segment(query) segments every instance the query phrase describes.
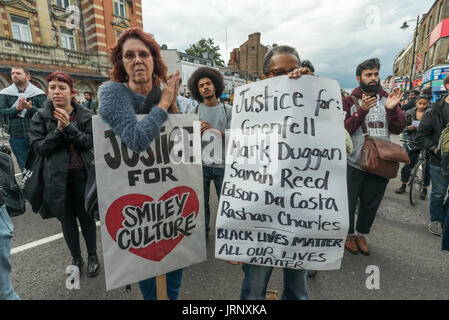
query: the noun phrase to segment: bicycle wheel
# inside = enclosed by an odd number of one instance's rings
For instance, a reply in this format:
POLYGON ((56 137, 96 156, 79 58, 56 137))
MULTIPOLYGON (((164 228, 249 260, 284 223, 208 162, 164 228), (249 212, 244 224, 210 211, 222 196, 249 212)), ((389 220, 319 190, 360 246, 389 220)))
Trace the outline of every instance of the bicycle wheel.
POLYGON ((413 169, 409 184, 409 199, 412 206, 415 206, 420 195, 422 191, 424 182, 422 178, 423 176, 423 159, 418 159, 418 160, 413 169))

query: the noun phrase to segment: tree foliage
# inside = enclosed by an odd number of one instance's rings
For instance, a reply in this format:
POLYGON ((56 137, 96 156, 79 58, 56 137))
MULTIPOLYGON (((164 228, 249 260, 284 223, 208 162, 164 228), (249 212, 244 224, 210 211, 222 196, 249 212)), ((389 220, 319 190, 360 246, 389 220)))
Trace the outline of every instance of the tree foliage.
POLYGON ((221 59, 220 48, 217 44, 216 46, 212 38, 205 39, 203 38, 194 44, 191 44, 189 48, 185 51, 187 54, 204 58, 207 54, 207 58, 211 58, 217 66, 224 66, 224 61, 221 59), (211 57, 208 55, 211 54, 211 57))

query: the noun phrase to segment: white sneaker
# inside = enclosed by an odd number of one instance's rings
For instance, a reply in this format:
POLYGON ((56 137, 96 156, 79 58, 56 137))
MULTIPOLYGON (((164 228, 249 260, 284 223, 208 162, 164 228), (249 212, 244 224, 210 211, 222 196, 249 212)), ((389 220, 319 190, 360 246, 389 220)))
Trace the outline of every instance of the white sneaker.
POLYGON ((437 221, 432 221, 434 222, 429 223, 428 228, 429 232, 430 232, 435 235, 442 236, 442 228, 441 223, 437 221))

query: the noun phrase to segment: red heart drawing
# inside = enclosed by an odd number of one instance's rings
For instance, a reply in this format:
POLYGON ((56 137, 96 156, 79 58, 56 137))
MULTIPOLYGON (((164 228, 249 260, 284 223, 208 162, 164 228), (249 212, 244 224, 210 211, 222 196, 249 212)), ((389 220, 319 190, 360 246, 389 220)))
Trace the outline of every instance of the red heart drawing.
MULTIPOLYGON (((121 197, 113 202, 107 211, 105 220, 107 229, 112 239, 116 242, 118 242, 117 237, 119 230, 124 228, 123 224, 125 219, 123 213, 123 209, 128 206, 138 207, 142 207, 144 203, 154 202, 153 198, 149 196, 141 194, 130 194, 121 197)), ((181 242, 185 235, 181 233, 175 238, 169 240, 165 239, 153 242, 142 248, 136 248, 130 247, 128 251, 147 260, 154 261, 160 261, 165 257, 181 242)), ((164 201, 177 195, 179 202, 181 199, 183 194, 188 194, 181 216, 186 217, 194 212, 194 217, 195 221, 199 212, 199 200, 195 191, 191 188, 184 186, 179 186, 170 190, 161 197, 160 197, 159 201, 164 201)))

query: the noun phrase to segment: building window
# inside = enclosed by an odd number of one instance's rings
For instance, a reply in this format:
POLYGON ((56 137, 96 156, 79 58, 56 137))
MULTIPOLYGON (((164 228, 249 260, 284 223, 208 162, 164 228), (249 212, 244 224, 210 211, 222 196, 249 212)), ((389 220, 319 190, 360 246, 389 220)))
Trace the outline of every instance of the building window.
POLYGON ((434 57, 436 45, 434 45, 431 50, 431 55, 429 55, 429 61, 430 59, 429 66, 434 64, 435 60, 435 55, 434 57))
POLYGON ((438 17, 438 22, 437 20, 438 24, 441 20, 442 16, 443 3, 443 1, 440 5, 438 17))
POLYGON ((432 24, 433 16, 431 16, 429 20, 429 22, 427 34, 431 34, 430 33, 432 30, 432 24))
POLYGON ((70 30, 63 27, 61 27, 61 43, 62 47, 71 50, 76 50, 76 46, 75 37, 73 34, 73 30, 70 30))
POLYGON ((14 39, 27 42, 32 42, 32 39, 29 24, 28 19, 23 18, 14 16, 11 16, 11 22, 14 39))
POLYGON ((426 52, 424 56, 424 69, 426 69, 428 64, 427 63, 427 59, 428 53, 426 52))
POLYGON ((114 11, 116 15, 120 16, 125 18, 125 7, 124 0, 114 0, 114 11))
POLYGON ((61 7, 66 8, 69 6, 70 6, 70 0, 58 0, 56 1, 57 5, 57 6, 61 7))

